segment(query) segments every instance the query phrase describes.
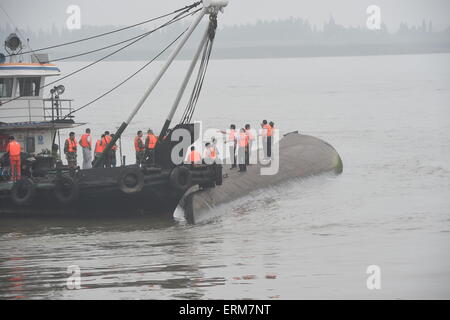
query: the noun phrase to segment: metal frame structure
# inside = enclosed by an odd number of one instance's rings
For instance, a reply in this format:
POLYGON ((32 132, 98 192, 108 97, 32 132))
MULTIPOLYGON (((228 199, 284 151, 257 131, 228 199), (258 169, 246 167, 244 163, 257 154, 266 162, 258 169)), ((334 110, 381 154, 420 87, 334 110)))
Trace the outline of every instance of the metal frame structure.
MULTIPOLYGON (((102 166, 106 155, 121 136, 143 105, 164 75, 170 66, 200 23, 205 15, 217 14, 219 12, 223 12, 223 8, 227 6, 229 1, 227 0, 203 0, 203 9, 197 13, 193 22, 170 55, 160 71, 157 75, 126 120, 121 125, 109 144, 105 148, 101 156, 95 160, 93 166, 98 167, 102 166)), ((173 104, 163 128, 162 133, 167 130, 178 106, 182 96, 190 79, 201 52, 205 45, 208 35, 208 31, 207 29, 202 39, 180 89, 173 104)))

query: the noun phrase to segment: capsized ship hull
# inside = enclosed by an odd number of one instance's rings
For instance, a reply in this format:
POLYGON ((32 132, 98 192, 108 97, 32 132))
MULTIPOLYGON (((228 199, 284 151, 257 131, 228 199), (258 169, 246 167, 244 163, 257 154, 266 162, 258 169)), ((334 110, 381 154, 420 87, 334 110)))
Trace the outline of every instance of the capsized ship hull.
POLYGON ((326 173, 333 173, 340 174, 343 170, 342 160, 337 152, 331 145, 324 141, 314 137, 300 134, 296 132, 285 135, 279 142, 279 169, 277 173, 273 175, 261 175, 260 171, 263 166, 259 164, 247 166, 247 171, 243 173, 234 170, 224 169, 224 174, 223 185, 204 190, 194 187, 187 192, 182 199, 177 209, 183 212, 187 221, 194 224, 200 217, 208 216, 208 212, 216 206, 235 200, 244 196, 253 191, 271 186, 295 178, 301 178, 326 173))

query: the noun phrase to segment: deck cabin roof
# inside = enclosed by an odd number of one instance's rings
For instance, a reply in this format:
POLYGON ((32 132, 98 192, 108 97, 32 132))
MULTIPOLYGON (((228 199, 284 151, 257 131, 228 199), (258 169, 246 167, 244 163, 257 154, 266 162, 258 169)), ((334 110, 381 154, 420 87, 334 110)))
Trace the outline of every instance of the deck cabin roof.
POLYGON ((60 69, 56 65, 52 64, 28 63, 5 63, 0 65, 0 77, 28 76, 57 76, 61 74, 60 69))

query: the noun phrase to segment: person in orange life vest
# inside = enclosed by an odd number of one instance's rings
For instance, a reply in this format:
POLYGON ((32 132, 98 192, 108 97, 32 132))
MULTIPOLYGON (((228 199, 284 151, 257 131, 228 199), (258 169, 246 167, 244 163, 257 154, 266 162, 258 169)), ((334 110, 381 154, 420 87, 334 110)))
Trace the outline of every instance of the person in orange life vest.
POLYGON ((88 169, 92 168, 92 144, 91 129, 87 128, 79 141, 80 146, 82 147, 83 159, 83 163, 82 168, 84 169, 88 169))
POLYGON ((16 141, 15 140, 14 136, 10 136, 9 138, 9 142, 6 148, 6 152, 8 153, 10 162, 11 174, 11 180, 15 182, 21 179, 21 148, 20 144, 16 141))
POLYGON ((262 131, 263 142, 264 154, 265 158, 267 158, 271 157, 271 153, 272 133, 272 127, 268 124, 267 120, 263 120, 262 125, 261 123, 262 131))
MULTIPOLYGON (((109 168, 111 167, 112 157, 112 153, 110 149, 105 156, 104 161, 104 166, 105 168, 109 168)), ((105 131, 104 136, 102 139, 102 145, 103 145, 105 149, 107 145, 111 142, 112 138, 109 131, 105 131)))
POLYGON ((269 128, 268 145, 268 153, 270 158, 272 155, 272 148, 274 141, 274 130, 277 130, 274 127, 274 123, 275 122, 271 121, 269 123, 269 128))
POLYGON ((194 146, 191 146, 191 150, 189 154, 188 155, 188 163, 193 164, 201 164, 202 162, 202 158, 200 153, 197 150, 196 151, 194 146))
POLYGON ((99 158, 101 154, 102 154, 105 147, 105 145, 103 143, 104 134, 102 134, 100 139, 96 141, 95 147, 94 150, 94 157, 95 159, 99 158))
POLYGON ((252 148, 253 142, 255 139, 251 129, 250 124, 246 124, 245 126, 245 130, 248 137, 248 146, 246 154, 246 165, 249 165, 250 163, 250 159, 252 148))
POLYGON ((238 158, 239 170, 240 172, 244 172, 247 170, 246 165, 246 154, 248 151, 248 137, 244 128, 241 128, 238 137, 237 135, 238 153, 238 158))
POLYGON ((136 164, 140 167, 143 162, 145 154, 145 149, 144 144, 142 140, 143 134, 143 132, 139 130, 137 133, 137 135, 134 140, 134 145, 136 153, 136 164))
POLYGON ((208 143, 205 144, 205 148, 203 158, 204 162, 207 164, 219 163, 218 152, 217 147, 213 144, 208 142, 208 143))
POLYGON ((145 141, 145 145, 146 149, 151 150, 155 148, 158 138, 153 132, 150 128, 147 132, 147 136, 145 141))
POLYGON ((77 141, 75 138, 75 133, 70 131, 69 138, 66 139, 64 149, 64 153, 65 153, 69 168, 73 169, 77 167, 77 141))
POLYGON ((236 156, 237 140, 237 136, 236 127, 233 123, 232 125, 231 123, 229 131, 218 131, 221 133, 226 135, 226 145, 229 151, 231 166, 230 170, 237 167, 236 162, 236 156))
POLYGON ((158 139, 158 138, 153 132, 150 128, 147 132, 147 136, 145 142, 146 154, 146 158, 153 164, 154 164, 155 158, 155 149, 158 139))

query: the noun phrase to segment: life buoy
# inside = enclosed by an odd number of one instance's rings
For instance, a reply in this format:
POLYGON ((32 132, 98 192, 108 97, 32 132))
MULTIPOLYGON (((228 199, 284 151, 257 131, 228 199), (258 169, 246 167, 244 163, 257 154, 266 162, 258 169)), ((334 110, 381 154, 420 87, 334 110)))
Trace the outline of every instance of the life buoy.
POLYGON ((192 184, 192 175, 189 169, 185 167, 181 166, 177 167, 175 167, 170 174, 169 179, 170 185, 174 188, 179 191, 186 191, 192 184))
POLYGON ((66 176, 62 176, 55 181, 54 195, 57 201, 62 204, 68 204, 72 203, 78 199, 79 195, 79 186, 73 178, 66 176))
POLYGON ((122 172, 123 173, 119 176, 118 185, 120 190, 125 193, 128 194, 139 192, 143 189, 144 185, 144 175, 140 169, 141 168, 128 168, 122 172))
POLYGON ((31 179, 21 179, 15 183, 11 191, 11 198, 13 202, 17 205, 22 206, 26 206, 31 204, 35 196, 36 192, 36 187, 34 183, 31 179))

